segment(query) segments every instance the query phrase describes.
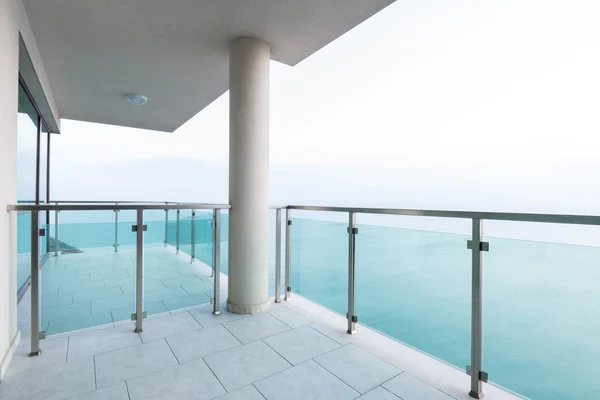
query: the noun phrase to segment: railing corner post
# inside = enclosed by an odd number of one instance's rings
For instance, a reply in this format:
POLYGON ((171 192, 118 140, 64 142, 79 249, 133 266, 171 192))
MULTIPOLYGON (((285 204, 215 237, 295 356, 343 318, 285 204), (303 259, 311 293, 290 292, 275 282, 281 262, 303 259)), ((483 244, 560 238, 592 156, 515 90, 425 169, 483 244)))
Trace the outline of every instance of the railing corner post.
MULTIPOLYGON (((169 210, 167 209, 165 209, 165 230, 164 247, 166 248, 168 244, 168 230, 169 216, 168 214, 169 210)), ((168 203, 165 204, 168 205, 168 203)))
POLYGON ((281 301, 280 297, 281 285, 281 209, 277 207, 276 212, 276 238, 275 271, 275 303, 279 303, 281 301))
POLYGON ((176 219, 177 217, 176 224, 176 254, 179 254, 180 246, 180 209, 177 209, 176 214, 176 219))
MULTIPOLYGON (((115 252, 118 252, 119 243, 118 242, 118 236, 119 216, 119 209, 117 208, 116 207, 114 211, 115 215, 115 224, 114 243, 113 247, 114 245, 115 252)), ((115 206, 118 206, 118 203, 116 203, 115 206)))
POLYGON ((291 230, 292 224, 291 211, 288 207, 286 210, 286 242, 285 249, 286 253, 285 258, 285 295, 284 300, 289 301, 291 297, 291 290, 292 292, 291 283, 291 230))
POLYGON ((135 317, 135 332, 139 333, 143 331, 144 305, 144 229, 145 229, 143 217, 144 210, 141 208, 137 209, 136 236, 136 294, 135 317))
POLYGON ((44 334, 40 331, 41 324, 41 272, 39 262, 39 237, 40 233, 39 228, 39 211, 31 211, 31 257, 30 261, 31 273, 31 287, 30 285, 31 297, 31 347, 29 356, 37 356, 41 353, 40 348, 40 335, 44 334))
POLYGON ((220 275, 221 277, 220 268, 220 224, 221 226, 220 217, 220 209, 213 209, 213 221, 214 225, 213 234, 213 270, 214 274, 213 281, 214 286, 213 311, 213 315, 220 315, 220 275))
MULTIPOLYGON (((55 221, 54 231, 55 229, 54 236, 54 254, 57 258, 60 252, 59 229, 59 210, 55 210, 55 221)), ((55 204, 58 205, 58 203, 55 204)))
POLYGON ((194 263, 195 259, 195 210, 192 210, 191 221, 191 259, 190 263, 194 263))
POLYGON ((483 243, 482 223, 481 219, 473 218, 472 223, 472 237, 469 244, 472 254, 472 284, 471 289, 472 293, 471 338, 471 365, 466 368, 471 377, 471 384, 469 396, 478 399, 483 398, 482 382, 487 380, 487 375, 483 370, 483 265, 483 243))
POLYGON ((348 233, 348 314, 347 312, 348 328, 347 333, 352 334, 355 332, 357 319, 355 308, 355 261, 356 239, 357 230, 356 225, 356 214, 353 212, 349 212, 349 222, 347 231, 348 233))

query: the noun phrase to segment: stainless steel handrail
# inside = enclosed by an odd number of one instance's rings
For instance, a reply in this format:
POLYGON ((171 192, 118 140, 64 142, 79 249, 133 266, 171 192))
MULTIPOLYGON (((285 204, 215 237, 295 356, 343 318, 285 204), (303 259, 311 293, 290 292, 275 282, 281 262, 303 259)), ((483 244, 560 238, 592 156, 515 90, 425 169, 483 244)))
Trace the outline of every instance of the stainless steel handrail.
POLYGON ((286 209, 312 211, 336 212, 369 214, 394 215, 409 216, 432 217, 464 219, 473 219, 524 222, 550 223, 563 224, 586 225, 600 225, 600 216, 592 215, 547 214, 517 213, 495 212, 461 211, 433 210, 405 209, 383 208, 374 208, 323 206, 309 206, 289 205, 286 209))
POLYGON ((203 209, 207 210, 220 209, 229 209, 232 207, 227 204, 190 203, 182 204, 167 204, 163 203, 157 204, 122 204, 117 204, 46 204, 32 205, 28 204, 8 205, 7 208, 8 211, 91 211, 138 210, 171 210, 194 209, 203 209))
MULTIPOLYGON (((47 203, 62 204, 113 204, 117 203, 130 204, 187 204, 187 202, 163 201, 124 201, 98 200, 52 200, 47 203)), ((36 203, 35 200, 17 200, 18 204, 36 203)), ((40 204, 46 204, 45 203, 40 204)))

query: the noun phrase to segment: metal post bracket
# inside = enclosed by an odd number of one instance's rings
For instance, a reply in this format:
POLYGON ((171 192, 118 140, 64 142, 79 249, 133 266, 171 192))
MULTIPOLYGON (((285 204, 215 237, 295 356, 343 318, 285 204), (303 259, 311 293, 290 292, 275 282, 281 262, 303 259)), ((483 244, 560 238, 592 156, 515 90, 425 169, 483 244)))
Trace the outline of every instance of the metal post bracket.
MULTIPOLYGON (((480 251, 483 251, 488 252, 490 247, 489 246, 489 242, 480 242, 480 251)), ((471 250, 473 245, 471 240, 468 240, 467 243, 467 249, 469 249, 471 250)))
POLYGON ((39 229, 39 236, 41 237, 45 237, 46 235, 46 230, 44 228, 40 228, 42 229, 39 229))
POLYGON ((350 227, 347 228, 347 233, 358 234, 358 229, 357 227, 353 227, 352 230, 352 232, 350 232, 350 227))
MULTIPOLYGON (((488 373, 483 371, 480 371, 479 378, 480 381, 487 383, 488 381, 488 373)), ((466 370, 467 375, 471 376, 472 370, 470 365, 467 365, 466 370)))
MULTIPOLYGON (((138 225, 133 225, 132 228, 132 232, 138 232, 138 225)), ((142 227, 143 232, 144 231, 147 231, 147 225, 144 224, 142 227)))
MULTIPOLYGON (((137 318, 137 313, 133 313, 132 315, 131 313, 131 321, 135 321, 137 318)), ((142 318, 144 319, 147 318, 147 313, 145 310, 142 314, 142 318)))
POLYGON ((292 220, 291 219, 287 221, 287 225, 291 226, 292 224, 292 220))
MULTIPOLYGON (((358 317, 355 315, 351 317, 351 321, 355 323, 359 322, 358 321, 358 317)), ((346 313, 346 320, 348 317, 348 313, 346 313)))

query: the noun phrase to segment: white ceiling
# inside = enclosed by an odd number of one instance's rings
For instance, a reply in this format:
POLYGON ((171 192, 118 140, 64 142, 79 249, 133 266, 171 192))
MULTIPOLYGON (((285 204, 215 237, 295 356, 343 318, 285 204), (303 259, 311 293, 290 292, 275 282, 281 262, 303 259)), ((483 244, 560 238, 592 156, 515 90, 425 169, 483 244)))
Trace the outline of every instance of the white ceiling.
POLYGON ((61 117, 71 119, 172 132, 228 90, 228 41, 239 36, 257 36, 271 45, 272 59, 290 65, 296 64, 393 2, 393 0, 85 0, 23 0, 61 117), (124 96, 128 93, 142 93, 150 99, 143 107, 129 105, 124 96))

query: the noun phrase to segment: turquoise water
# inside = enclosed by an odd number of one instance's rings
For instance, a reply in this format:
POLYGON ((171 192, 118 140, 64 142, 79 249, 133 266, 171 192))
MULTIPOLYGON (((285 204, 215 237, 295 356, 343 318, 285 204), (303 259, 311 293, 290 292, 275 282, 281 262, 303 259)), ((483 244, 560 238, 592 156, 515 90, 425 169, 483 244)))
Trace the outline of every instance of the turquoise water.
MULTIPOLYGON (((488 238, 492 250, 484 255, 484 368, 493 382, 523 395, 536 399, 600 399, 600 278, 600 248, 507 239, 488 238)), ((462 370, 470 363, 470 306, 471 258, 466 246, 467 236, 375 226, 359 225, 356 248, 356 305, 359 322, 445 361, 462 370)), ((347 223, 294 219, 292 230, 292 290, 343 315, 347 312, 347 223)))
MULTIPOLYGON (((600 299, 600 248, 488 237, 491 249, 484 257, 484 368, 493 382, 523 395, 536 399, 600 399, 600 299)), ((356 300, 359 322, 434 356, 462 370, 470 361, 470 307, 471 253, 466 248, 467 236, 360 224, 356 252, 356 300)), ((292 227, 292 290, 341 314, 347 311, 347 224, 295 218, 292 227)), ((114 215, 89 215, 79 218, 61 218, 60 240, 79 249, 109 247, 114 244, 114 215)), ((196 217, 196 258, 209 266, 212 262, 212 237, 209 213, 198 213, 196 217)), ((160 245, 164 240, 164 212, 148 215, 145 242, 147 246, 160 245)), ((133 215, 123 213, 119 227, 119 244, 125 247, 134 247, 136 235, 131 232, 133 215)), ((180 225, 180 250, 189 255, 192 241, 190 214, 182 211, 180 225)), ((18 249, 24 255, 29 250, 28 214, 19 216, 18 249)), ((221 271, 227 273, 227 239, 228 216, 224 214, 222 220, 221 271)), ((271 215, 269 285, 272 293, 274 282, 274 215, 271 215)), ((169 212, 168 243, 175 246, 175 212, 169 212)), ((28 270, 19 266, 19 283, 28 276, 28 270)))

